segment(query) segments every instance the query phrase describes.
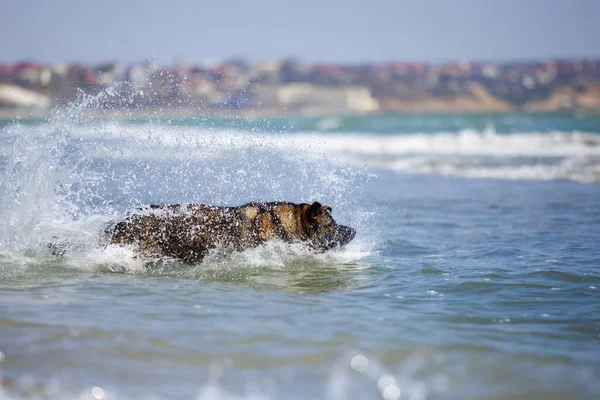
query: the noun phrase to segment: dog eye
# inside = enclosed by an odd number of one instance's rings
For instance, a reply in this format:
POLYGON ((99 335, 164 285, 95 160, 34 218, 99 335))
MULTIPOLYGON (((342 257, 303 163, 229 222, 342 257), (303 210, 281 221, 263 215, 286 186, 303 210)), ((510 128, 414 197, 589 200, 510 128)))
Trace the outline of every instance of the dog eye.
POLYGON ((330 213, 332 212, 332 208, 328 206, 327 207, 327 212, 330 213))

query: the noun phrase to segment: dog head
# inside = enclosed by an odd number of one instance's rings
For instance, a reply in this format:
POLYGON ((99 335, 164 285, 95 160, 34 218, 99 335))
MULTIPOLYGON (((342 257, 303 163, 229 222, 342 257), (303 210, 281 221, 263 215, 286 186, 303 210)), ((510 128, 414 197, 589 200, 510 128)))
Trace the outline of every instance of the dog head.
POLYGON ((354 239, 356 232, 353 228, 337 224, 331 215, 332 208, 328 206, 322 206, 319 202, 315 202, 311 205, 306 205, 305 210, 306 220, 308 224, 307 235, 310 246, 319 251, 326 251, 338 247, 342 247, 354 239))

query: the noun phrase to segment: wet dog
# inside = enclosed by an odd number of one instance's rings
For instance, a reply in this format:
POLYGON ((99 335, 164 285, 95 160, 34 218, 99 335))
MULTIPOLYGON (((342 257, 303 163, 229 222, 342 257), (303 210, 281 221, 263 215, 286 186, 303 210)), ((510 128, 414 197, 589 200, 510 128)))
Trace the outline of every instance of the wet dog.
POLYGON ((289 243, 303 242, 317 253, 344 246, 355 237, 355 229, 337 224, 331 215, 332 208, 316 202, 309 204, 303 203, 299 204, 284 202, 255 202, 236 207, 221 207, 192 204, 187 206, 173 205, 154 205, 140 209, 138 213, 130 215, 107 231, 109 242, 113 244, 134 245, 142 256, 151 257, 168 257, 177 258, 189 263, 200 262, 213 248, 228 251, 243 251, 271 240, 279 240, 289 243))

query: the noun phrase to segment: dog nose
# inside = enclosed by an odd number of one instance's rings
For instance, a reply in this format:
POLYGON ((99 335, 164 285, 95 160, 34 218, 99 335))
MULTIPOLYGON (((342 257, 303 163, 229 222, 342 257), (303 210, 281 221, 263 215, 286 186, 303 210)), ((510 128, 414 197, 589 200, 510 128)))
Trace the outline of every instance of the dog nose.
POLYGON ((356 234, 356 230, 354 228, 348 227, 348 242, 349 242, 354 239, 354 238, 356 234))
POLYGON ((356 230, 354 228, 350 228, 350 240, 353 240, 356 234, 356 230))
POLYGON ((354 239, 356 232, 356 230, 350 227, 346 226, 340 226, 338 231, 339 235, 339 241, 341 245, 344 245, 348 243, 354 239))

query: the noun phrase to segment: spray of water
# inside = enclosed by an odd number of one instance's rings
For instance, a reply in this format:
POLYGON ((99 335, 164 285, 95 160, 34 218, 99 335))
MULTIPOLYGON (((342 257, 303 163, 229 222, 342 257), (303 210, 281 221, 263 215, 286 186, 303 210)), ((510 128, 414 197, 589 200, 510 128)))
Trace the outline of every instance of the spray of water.
POLYGON ((236 255, 227 261, 209 257, 206 263, 216 266, 235 264, 249 266, 263 265, 278 268, 300 260, 344 263, 368 254, 377 243, 376 234, 368 228, 373 214, 364 207, 364 184, 371 176, 363 169, 356 169, 328 157, 322 142, 299 138, 296 144, 295 139, 275 132, 263 133, 245 130, 208 128, 200 124, 178 125, 150 116, 142 124, 115 120, 114 104, 128 103, 132 99, 121 87, 106 89, 93 97, 81 93, 77 101, 65 108, 56 110, 47 122, 34 126, 13 124, 2 129, 1 141, 0 216, 4 222, 0 232, 0 256, 3 262, 26 264, 44 262, 56 256, 56 247, 64 258, 63 265, 130 272, 147 271, 147 263, 136 258, 132 249, 108 247, 103 239, 103 231, 112 222, 139 206, 154 203, 199 203, 229 206, 256 200, 306 202, 317 200, 333 207, 336 221, 359 228, 355 244, 342 252, 316 256, 303 247, 278 244, 236 255))

